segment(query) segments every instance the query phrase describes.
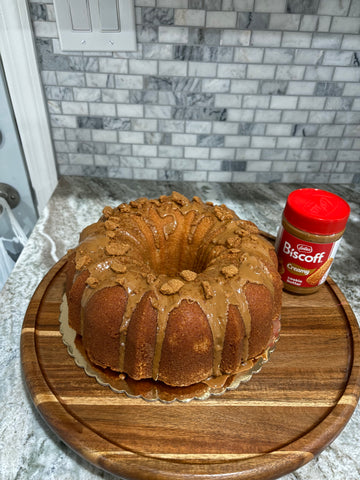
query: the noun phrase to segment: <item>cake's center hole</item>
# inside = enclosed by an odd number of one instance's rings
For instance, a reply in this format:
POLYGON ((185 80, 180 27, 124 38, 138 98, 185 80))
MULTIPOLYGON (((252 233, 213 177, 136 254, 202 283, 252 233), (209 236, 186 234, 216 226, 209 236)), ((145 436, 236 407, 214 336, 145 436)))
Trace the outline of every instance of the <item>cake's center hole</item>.
POLYGON ((153 268, 157 275, 161 274, 171 276, 178 276, 183 270, 189 270, 198 274, 202 272, 206 269, 206 264, 201 259, 197 250, 190 252, 187 245, 179 245, 179 249, 168 248, 164 248, 162 252, 154 257, 153 268))

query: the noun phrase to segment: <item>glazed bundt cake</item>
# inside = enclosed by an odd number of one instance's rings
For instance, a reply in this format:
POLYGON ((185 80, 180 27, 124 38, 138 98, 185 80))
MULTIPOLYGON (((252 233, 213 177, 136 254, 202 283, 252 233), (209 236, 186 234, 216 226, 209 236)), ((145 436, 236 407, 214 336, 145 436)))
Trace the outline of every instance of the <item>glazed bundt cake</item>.
POLYGON ((152 200, 142 198, 114 208, 107 206, 98 222, 85 228, 81 234, 79 245, 68 254, 66 295, 69 309, 69 325, 79 334, 90 361, 99 366, 123 373, 136 380, 152 378, 172 386, 186 386, 217 376, 236 373, 247 361, 264 353, 274 334, 274 327, 279 325, 282 285, 277 269, 277 258, 273 247, 260 233, 253 223, 239 219, 234 212, 223 205, 217 206, 210 202, 204 203, 196 196, 191 201, 181 194, 175 193, 152 200))

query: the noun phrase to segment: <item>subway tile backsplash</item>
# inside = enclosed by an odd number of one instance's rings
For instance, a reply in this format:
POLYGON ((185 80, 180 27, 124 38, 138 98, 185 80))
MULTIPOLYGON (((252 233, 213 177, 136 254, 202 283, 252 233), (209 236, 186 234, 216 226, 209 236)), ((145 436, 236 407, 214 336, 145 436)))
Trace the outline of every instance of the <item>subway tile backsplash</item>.
POLYGON ((58 167, 60 174, 159 180, 258 182, 360 183, 360 0, 135 0, 137 47, 136 52, 61 52, 52 1, 28 0, 58 167))

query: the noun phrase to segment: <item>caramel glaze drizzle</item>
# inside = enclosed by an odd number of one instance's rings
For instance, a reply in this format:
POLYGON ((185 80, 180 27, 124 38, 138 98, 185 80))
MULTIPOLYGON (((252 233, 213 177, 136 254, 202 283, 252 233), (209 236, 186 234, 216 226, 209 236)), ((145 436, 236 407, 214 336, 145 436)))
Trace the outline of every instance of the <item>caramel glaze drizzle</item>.
POLYGON ((251 320, 244 288, 248 282, 265 285, 274 295, 273 279, 266 266, 269 261, 269 243, 262 237, 253 223, 239 219, 234 212, 223 205, 215 207, 211 202, 203 203, 197 196, 191 201, 175 191, 171 196, 163 196, 156 200, 141 198, 128 204, 122 204, 115 208, 105 207, 102 216, 98 222, 84 229, 80 236, 80 243, 76 250, 77 275, 86 268, 90 274, 82 299, 82 332, 84 307, 95 292, 106 287, 122 285, 127 293, 127 304, 120 330, 120 348, 119 371, 123 371, 127 328, 135 307, 147 291, 152 290, 151 302, 158 312, 157 338, 153 363, 153 378, 157 380, 161 353, 169 313, 180 304, 183 299, 198 303, 207 317, 213 335, 213 376, 221 375, 220 367, 229 305, 235 305, 239 308, 245 327, 246 335, 242 357, 246 362, 251 328, 251 320))

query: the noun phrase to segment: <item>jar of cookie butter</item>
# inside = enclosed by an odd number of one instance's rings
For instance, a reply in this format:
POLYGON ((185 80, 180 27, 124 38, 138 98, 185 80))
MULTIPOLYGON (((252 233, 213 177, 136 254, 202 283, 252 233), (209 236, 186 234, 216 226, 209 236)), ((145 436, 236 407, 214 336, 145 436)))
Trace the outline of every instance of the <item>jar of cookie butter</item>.
POLYGON ((317 291, 325 281, 327 277, 346 226, 347 221, 350 214, 350 208, 346 201, 334 194, 326 191, 314 188, 302 188, 294 191, 288 196, 282 218, 282 222, 277 235, 275 246, 279 261, 279 271, 282 277, 284 288, 289 291, 300 294, 309 294, 317 291))

